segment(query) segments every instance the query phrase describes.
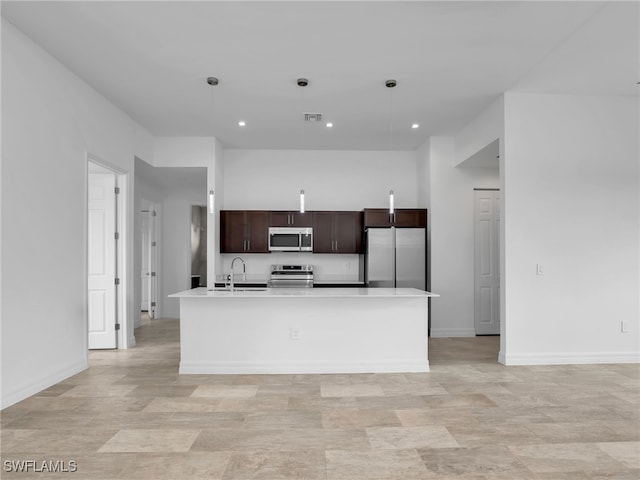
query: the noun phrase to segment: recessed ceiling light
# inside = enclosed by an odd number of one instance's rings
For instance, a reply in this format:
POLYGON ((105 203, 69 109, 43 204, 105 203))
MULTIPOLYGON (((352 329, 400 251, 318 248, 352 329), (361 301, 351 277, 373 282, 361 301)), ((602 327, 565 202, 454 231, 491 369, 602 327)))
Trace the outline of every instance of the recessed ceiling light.
POLYGON ((415 123, 414 122, 411 126, 412 129, 416 129, 419 128, 419 124, 415 123))
POLYGON ((239 121, 238 124, 239 126, 244 127, 246 125, 245 121, 239 121))
POLYGON ((327 122, 326 125, 327 128, 331 128, 333 127, 333 123, 331 122, 327 122))

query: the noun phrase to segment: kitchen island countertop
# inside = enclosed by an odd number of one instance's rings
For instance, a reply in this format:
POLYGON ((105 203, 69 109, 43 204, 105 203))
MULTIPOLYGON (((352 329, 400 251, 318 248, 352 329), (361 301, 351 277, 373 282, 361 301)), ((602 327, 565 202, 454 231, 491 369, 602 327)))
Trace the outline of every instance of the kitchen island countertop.
POLYGON ((175 298, 248 298, 255 297, 264 298, 309 297, 315 298, 326 297, 382 297, 386 298, 395 297, 438 297, 438 294, 411 288, 351 288, 347 287, 341 288, 275 288, 243 287, 239 286, 233 291, 223 288, 208 290, 203 287, 176 293, 168 296, 175 298))

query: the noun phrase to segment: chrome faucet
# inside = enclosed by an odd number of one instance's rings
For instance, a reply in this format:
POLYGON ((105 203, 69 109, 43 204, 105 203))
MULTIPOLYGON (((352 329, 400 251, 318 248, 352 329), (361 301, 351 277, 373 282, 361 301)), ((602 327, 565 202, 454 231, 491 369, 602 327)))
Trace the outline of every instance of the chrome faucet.
POLYGON ((229 275, 230 285, 230 290, 234 292, 234 279, 235 275, 234 270, 236 260, 239 260, 242 264, 242 278, 245 283, 246 281, 246 265, 244 260, 240 257, 236 257, 232 260, 231 264, 231 268, 230 266, 231 271, 229 275))

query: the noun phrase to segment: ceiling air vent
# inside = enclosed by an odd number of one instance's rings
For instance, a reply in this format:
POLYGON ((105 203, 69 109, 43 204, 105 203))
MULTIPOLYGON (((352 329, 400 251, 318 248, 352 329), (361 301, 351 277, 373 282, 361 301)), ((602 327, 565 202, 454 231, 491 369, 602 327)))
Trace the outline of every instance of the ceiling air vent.
POLYGON ((322 120, 323 114, 321 113, 304 113, 304 120, 307 122, 321 122, 322 120))

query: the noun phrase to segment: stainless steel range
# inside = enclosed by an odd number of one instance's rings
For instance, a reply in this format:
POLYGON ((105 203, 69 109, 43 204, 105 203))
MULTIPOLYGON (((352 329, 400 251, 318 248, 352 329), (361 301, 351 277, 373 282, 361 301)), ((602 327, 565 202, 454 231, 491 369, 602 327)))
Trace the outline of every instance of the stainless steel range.
POLYGON ((313 265, 271 265, 271 273, 268 285, 270 287, 289 287, 308 288, 313 287, 313 265))

